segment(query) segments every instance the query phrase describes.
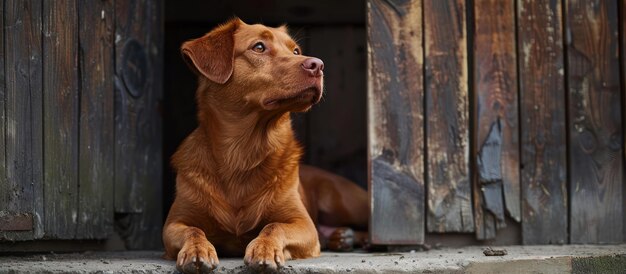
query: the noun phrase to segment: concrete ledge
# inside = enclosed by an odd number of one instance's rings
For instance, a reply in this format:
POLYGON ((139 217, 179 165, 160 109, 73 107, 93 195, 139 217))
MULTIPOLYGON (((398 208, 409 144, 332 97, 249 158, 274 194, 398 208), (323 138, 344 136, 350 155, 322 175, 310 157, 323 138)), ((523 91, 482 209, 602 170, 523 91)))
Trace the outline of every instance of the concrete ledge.
MULTIPOLYGON (((367 254, 363 253, 325 253, 319 258, 289 261, 286 267, 280 272, 287 273, 424 273, 592 273, 626 273, 626 245, 570 245, 568 246, 519 246, 497 247, 499 249, 506 249, 508 254, 504 256, 487 256, 483 254, 484 247, 473 247, 433 250, 424 252, 386 253, 367 254)), ((63 254, 32 254, 20 256, 11 254, 0 257, 0 273, 98 273, 170 273, 175 271, 174 262, 160 259, 162 252, 152 251, 131 252, 94 252, 63 254)), ((222 258, 216 273, 244 273, 249 272, 240 258, 230 259, 222 258)))

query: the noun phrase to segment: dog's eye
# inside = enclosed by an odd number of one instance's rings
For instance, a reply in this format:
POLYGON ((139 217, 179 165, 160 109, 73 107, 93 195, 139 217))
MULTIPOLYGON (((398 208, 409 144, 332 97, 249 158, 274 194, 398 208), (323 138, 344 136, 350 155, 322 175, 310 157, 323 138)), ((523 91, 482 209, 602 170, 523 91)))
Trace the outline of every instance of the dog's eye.
POLYGON ((265 47, 263 43, 261 42, 256 43, 253 47, 253 50, 256 52, 260 53, 264 52, 266 48, 265 47))
POLYGON ((293 50, 294 55, 300 55, 301 53, 300 54, 300 49, 296 48, 293 50))

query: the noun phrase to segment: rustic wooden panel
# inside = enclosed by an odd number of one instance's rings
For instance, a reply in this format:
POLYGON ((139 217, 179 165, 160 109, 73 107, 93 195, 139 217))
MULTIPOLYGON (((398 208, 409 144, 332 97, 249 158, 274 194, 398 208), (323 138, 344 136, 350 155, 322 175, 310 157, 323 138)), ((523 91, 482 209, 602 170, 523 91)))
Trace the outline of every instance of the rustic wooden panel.
POLYGON ((569 0, 566 5, 566 26, 568 30, 567 53, 568 63, 567 78, 569 86, 569 157, 571 201, 570 216, 570 243, 614 243, 621 242, 623 237, 623 220, 624 216, 622 195, 623 181, 622 126, 620 100, 620 89, 618 51, 618 24, 617 1, 601 0, 589 1, 569 0))
POLYGON ((522 212, 523 216, 522 231, 524 244, 567 244, 568 223, 567 214, 567 181, 565 100, 562 28, 562 11, 561 0, 523 0, 518 2, 518 40, 520 95, 521 160, 522 212))
POLYGON ((427 226, 429 232, 474 232, 474 223, 471 202, 471 189, 469 173, 469 129, 467 47, 466 35, 465 0, 424 0, 425 61, 426 119, 428 195, 428 212, 427 226))
POLYGON ((161 117, 159 111, 159 103, 162 97, 162 52, 163 34, 162 1, 115 1, 116 46, 115 79, 115 210, 121 234, 125 238, 128 248, 156 248, 160 246, 162 219, 161 211, 162 187, 162 164, 161 148, 162 140, 161 117))
MULTIPOLYGON (((621 30, 620 37, 622 38, 621 43, 621 52, 620 52, 622 67, 622 100, 623 98, 622 106, 626 108, 626 0, 620 1, 621 7, 620 21, 622 22, 621 26, 621 30)), ((626 213, 626 187, 623 187, 623 212, 626 213)), ((626 242, 626 218, 623 218, 623 241, 626 242)), ((622 118, 622 125, 626 124, 626 112, 623 111, 624 116, 622 118)), ((624 140, 624 144, 626 147, 626 137, 624 140)), ((624 150, 625 156, 626 154, 626 150, 624 150)))
MULTIPOLYGON (((4 209, 9 207, 8 200, 10 196, 6 193, 10 193, 6 176, 6 147, 5 128, 6 124, 5 101, 6 100, 5 93, 5 84, 6 80, 5 71, 4 28, 5 13, 4 10, 5 0, 0 0, 0 73, 0 194, 0 208, 4 209)), ((0 232, 2 230, 0 226, 0 232)))
POLYGON ((308 140, 309 159, 311 163, 317 166, 352 179, 366 187, 366 149, 367 145, 366 100, 366 82, 365 29, 360 27, 344 26, 340 27, 321 27, 311 28, 308 33, 308 49, 304 54, 321 58, 324 62, 324 96, 321 103, 313 107, 312 111, 308 113, 309 117, 308 140), (334 41, 334 45, 329 47, 327 41, 334 41))
POLYGON ((113 161, 114 154, 111 149, 114 145, 114 92, 113 88, 114 70, 113 65, 114 27, 113 0, 99 1, 79 0, 78 4, 80 53, 79 58, 80 78, 80 99, 79 160, 78 169, 79 178, 78 217, 77 238, 105 238, 113 231, 113 161))
POLYGON ((4 24, 3 28, 5 77, 4 82, 4 124, 6 136, 4 150, 5 156, 6 180, 2 180, 0 199, 0 207, 6 211, 19 214, 32 214, 34 230, 25 232, 0 232, 0 239, 19 240, 25 240, 43 237, 43 203, 41 199, 43 186, 41 174, 42 170, 42 120, 41 115, 42 89, 41 85, 42 77, 42 50, 41 46, 42 28, 41 14, 42 6, 41 1, 21 1, 5 0, 3 10, 4 24))
MULTIPOLYGON (((514 7, 513 1, 487 0, 476 0, 474 5, 475 27, 474 54, 474 77, 476 110, 474 151, 479 151, 484 144, 492 126, 500 119, 502 134, 502 146, 500 168, 503 176, 502 186, 504 193, 504 201, 508 213, 515 220, 520 221, 519 152, 516 67, 514 7)), ((482 210, 484 205, 481 181, 476 179, 474 187, 474 205, 477 239, 487 239, 495 237, 495 232, 488 228, 494 227, 494 216, 487 211, 482 210)), ((504 226, 504 220, 499 220, 496 226, 504 226)))
POLYGON ((367 23, 368 31, 368 105, 369 169, 372 212, 370 223, 370 236, 373 244, 416 244, 423 243, 424 237, 423 124, 423 84, 422 15, 421 0, 399 1, 369 0, 368 5, 367 23))
MULTIPOLYGON (((0 73, 0 194, 0 208, 5 209, 9 207, 9 202, 10 196, 6 194, 10 193, 6 175, 6 163, 5 159, 6 153, 5 126, 6 126, 5 101, 6 100, 5 93, 5 84, 6 80, 5 72, 4 29, 5 12, 4 11, 5 0, 1 0, 0 3, 0 73)), ((0 210, 0 214, 6 214, 9 212, 1 212, 5 210, 0 210)), ((0 228, 0 231, 5 230, 0 228)), ((0 238, 3 236, 0 233, 0 238)))
POLYGON ((70 239, 75 237, 78 218, 78 136, 79 85, 78 60, 77 8, 76 1, 44 1, 43 6, 43 42, 44 54, 43 58, 44 72, 43 82, 44 134, 45 138, 44 147, 44 190, 46 218, 46 236, 59 239, 70 239))

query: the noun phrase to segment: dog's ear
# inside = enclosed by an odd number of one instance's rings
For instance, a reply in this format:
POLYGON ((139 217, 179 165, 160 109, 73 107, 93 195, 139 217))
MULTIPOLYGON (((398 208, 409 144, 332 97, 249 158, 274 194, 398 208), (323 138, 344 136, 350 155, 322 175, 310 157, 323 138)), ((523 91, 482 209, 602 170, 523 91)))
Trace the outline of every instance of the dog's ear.
POLYGON ((239 25, 244 23, 240 19, 235 18, 220 26, 200 38, 188 41, 182 44, 181 50, 184 60, 192 70, 203 75, 212 81, 221 84, 226 83, 231 76, 233 71, 234 51, 234 34, 239 25))

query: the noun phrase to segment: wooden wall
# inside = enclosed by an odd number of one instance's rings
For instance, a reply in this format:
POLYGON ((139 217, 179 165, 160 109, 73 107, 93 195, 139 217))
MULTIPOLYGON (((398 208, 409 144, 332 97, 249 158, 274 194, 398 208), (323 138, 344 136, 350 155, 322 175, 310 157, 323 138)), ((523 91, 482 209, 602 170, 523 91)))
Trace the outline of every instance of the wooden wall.
POLYGON ((2 241, 44 239, 48 240, 105 239, 118 232, 125 240, 128 248, 154 248, 160 246, 161 212, 161 122, 158 105, 162 97, 162 3, 158 1, 98 1, 76 0, 51 1, 33 0, 1 0, 0 5, 0 57, 0 213, 0 249, 6 246, 2 241))
POLYGON ((380 244, 408 244, 423 243, 426 232, 448 233, 455 232, 474 233, 477 240, 492 240, 507 225, 521 226, 521 236, 523 244, 576 243, 619 243, 624 241, 625 204, 623 119, 625 70, 624 65, 624 1, 616 0, 444 0, 393 1, 368 0, 368 37, 369 175, 373 208, 371 224, 372 242, 380 244))

